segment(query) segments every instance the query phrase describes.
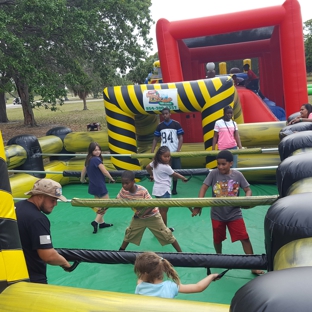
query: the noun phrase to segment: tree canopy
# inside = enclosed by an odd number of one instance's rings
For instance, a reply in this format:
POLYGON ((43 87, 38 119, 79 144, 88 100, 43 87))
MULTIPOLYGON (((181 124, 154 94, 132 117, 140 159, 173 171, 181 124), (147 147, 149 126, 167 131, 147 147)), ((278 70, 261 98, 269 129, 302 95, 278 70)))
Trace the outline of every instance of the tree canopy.
POLYGON ((0 0, 0 70, 1 76, 14 81, 18 93, 21 99, 24 116, 24 124, 29 125, 36 125, 32 109, 34 102, 34 95, 40 95, 43 102, 48 103, 53 109, 58 101, 62 105, 62 100, 66 95, 65 85, 68 85, 82 94, 82 90, 77 87, 87 83, 84 93, 89 93, 92 85, 90 77, 95 77, 102 80, 104 87, 111 84, 121 74, 125 74, 128 68, 134 67, 139 60, 146 57, 147 49, 151 47, 151 40, 148 36, 152 22, 150 12, 151 0, 51 0, 47 1, 25 0, 0 0), (84 72, 87 66, 90 72, 84 72))
POLYGON ((126 76, 128 80, 132 81, 133 84, 137 83, 138 84, 143 84, 145 81, 149 73, 153 72, 154 68, 153 66, 154 62, 158 60, 158 53, 155 53, 155 54, 148 57, 145 60, 141 59, 138 62, 135 67, 131 70, 129 72, 126 76))
POLYGON ((304 41, 305 49, 306 65, 307 73, 311 73, 312 71, 312 19, 308 20, 309 21, 304 22, 304 41))

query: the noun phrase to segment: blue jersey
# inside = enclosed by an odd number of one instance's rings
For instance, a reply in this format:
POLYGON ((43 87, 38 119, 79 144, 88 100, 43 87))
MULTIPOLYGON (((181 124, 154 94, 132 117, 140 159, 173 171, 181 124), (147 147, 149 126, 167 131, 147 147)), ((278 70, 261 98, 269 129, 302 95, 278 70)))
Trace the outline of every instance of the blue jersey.
POLYGON ((162 138, 161 139, 161 146, 166 146, 169 148, 170 152, 176 152, 178 148, 178 144, 179 142, 178 138, 179 136, 184 134, 184 132, 179 122, 176 121, 171 119, 168 123, 164 121, 159 124, 156 129, 154 133, 154 136, 162 138))

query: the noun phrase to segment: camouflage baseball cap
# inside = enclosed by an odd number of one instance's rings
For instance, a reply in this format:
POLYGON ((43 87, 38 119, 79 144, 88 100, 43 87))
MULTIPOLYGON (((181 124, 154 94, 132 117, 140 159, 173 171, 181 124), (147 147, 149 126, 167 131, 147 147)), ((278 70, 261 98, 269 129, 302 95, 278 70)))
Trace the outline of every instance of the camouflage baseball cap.
POLYGON ((59 199, 62 201, 66 202, 67 200, 62 194, 62 185, 57 182, 51 179, 45 179, 45 178, 36 181, 33 187, 33 189, 28 192, 25 193, 25 195, 45 195, 59 199))

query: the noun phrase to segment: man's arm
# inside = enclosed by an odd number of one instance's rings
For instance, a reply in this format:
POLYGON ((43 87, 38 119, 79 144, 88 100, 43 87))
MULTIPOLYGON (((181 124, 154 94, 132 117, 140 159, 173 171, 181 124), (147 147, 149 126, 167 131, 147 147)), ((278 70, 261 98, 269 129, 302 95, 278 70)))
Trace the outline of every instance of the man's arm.
POLYGON ((37 252, 40 258, 46 263, 52 265, 58 265, 65 269, 65 268, 69 268, 71 266, 67 260, 57 252, 54 248, 49 248, 51 249, 38 249, 37 252))

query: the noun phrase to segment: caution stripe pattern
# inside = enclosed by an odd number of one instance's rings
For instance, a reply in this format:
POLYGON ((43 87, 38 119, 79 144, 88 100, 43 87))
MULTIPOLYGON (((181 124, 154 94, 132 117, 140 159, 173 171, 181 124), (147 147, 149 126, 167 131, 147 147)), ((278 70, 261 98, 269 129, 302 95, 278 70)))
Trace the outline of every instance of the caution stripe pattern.
MULTIPOLYGON (((103 90, 108 130, 109 149, 112 154, 137 154, 137 149, 136 126, 140 127, 139 122, 135 120, 135 115, 149 115, 160 114, 160 111, 156 111, 148 112, 144 110, 143 99, 144 90, 177 89, 177 97, 179 109, 173 112, 194 112, 199 111, 202 115, 202 122, 204 143, 206 151, 211 149, 213 134, 214 123, 223 116, 223 108, 228 105, 234 106, 235 90, 231 76, 221 76, 210 79, 172 83, 109 87, 103 90)), ((118 157, 112 157, 112 162, 117 169, 140 170, 141 168, 139 161, 128 157, 118 157)), ((242 113, 239 105, 233 110, 238 118, 242 113)), ((207 167, 211 167, 214 159, 207 158, 207 167)))
POLYGON ((0 293, 8 286, 19 281, 26 281, 29 279, 25 260, 20 241, 13 199, 9 179, 3 141, 1 131, 0 133, 0 194, 0 255, 0 293))

